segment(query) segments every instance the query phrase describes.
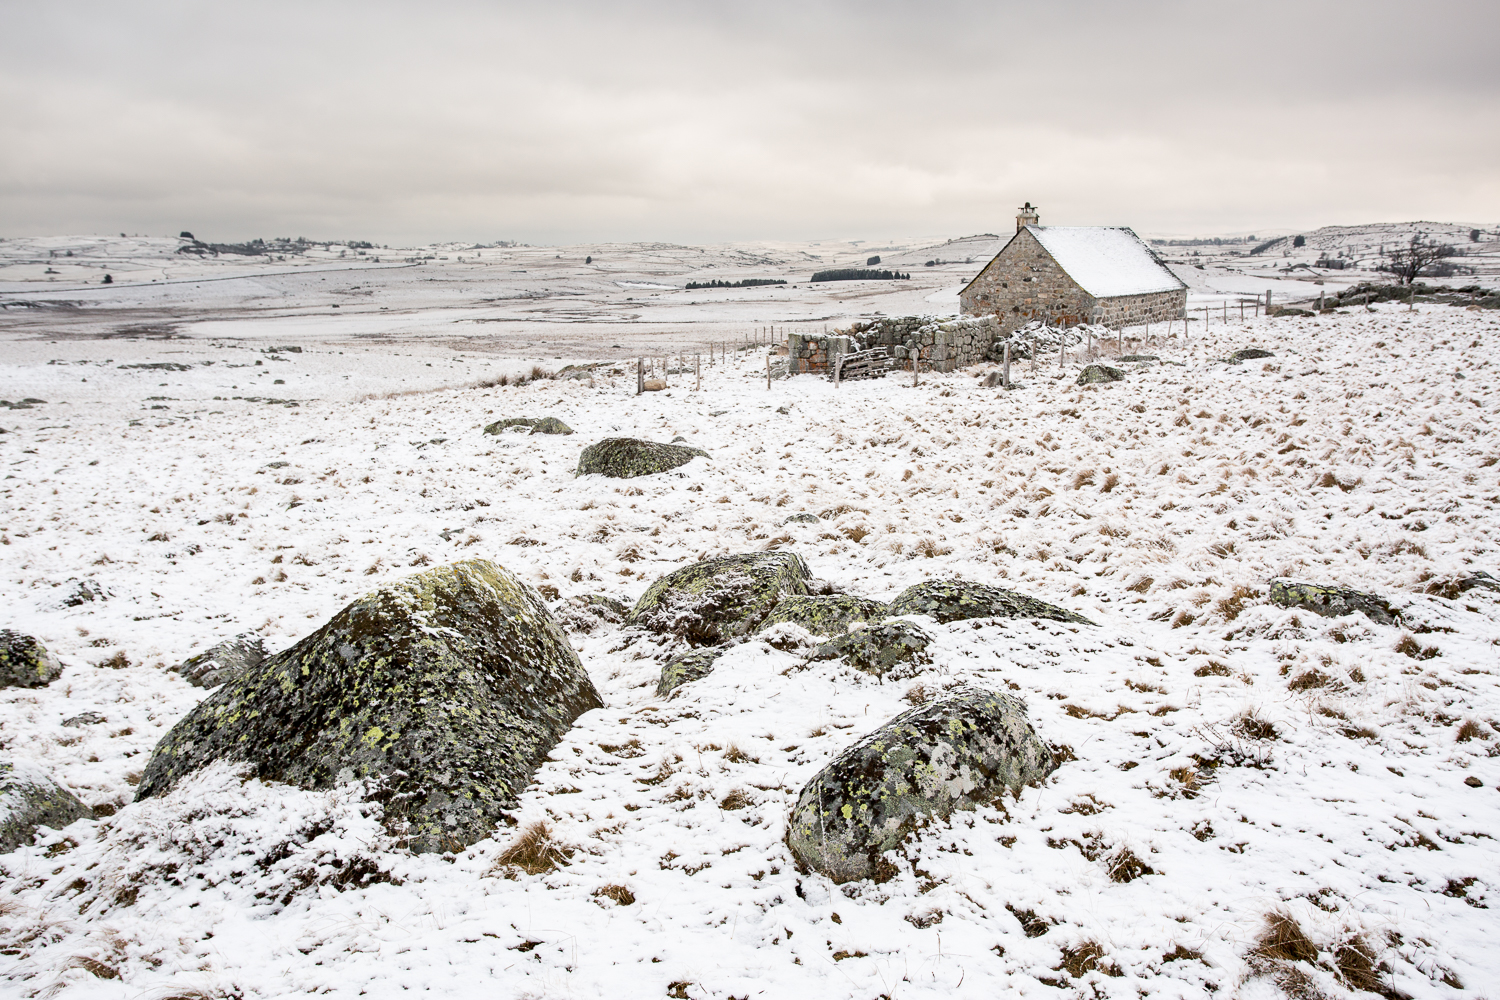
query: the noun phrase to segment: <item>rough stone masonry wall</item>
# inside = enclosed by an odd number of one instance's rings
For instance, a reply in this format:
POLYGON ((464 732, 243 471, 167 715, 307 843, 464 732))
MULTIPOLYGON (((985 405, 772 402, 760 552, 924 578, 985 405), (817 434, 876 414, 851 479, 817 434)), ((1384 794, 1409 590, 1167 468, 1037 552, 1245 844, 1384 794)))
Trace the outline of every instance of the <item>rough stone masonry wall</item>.
POLYGON ((1132 326, 1181 318, 1185 315, 1187 289, 1185 289, 1101 299, 1097 301, 1095 322, 1117 329, 1132 326))
POLYGON ((793 374, 826 370, 830 361, 840 354, 883 346, 894 359, 902 362, 919 349, 925 370, 947 371, 988 360, 993 342, 1000 336, 999 324, 993 316, 942 320, 929 316, 908 316, 855 323, 849 330, 830 335, 810 336, 790 334, 788 338, 789 371, 793 374))
POLYGON ((1068 326, 1091 322, 1095 300, 1065 273, 1029 231, 1023 229, 980 273, 960 294, 960 313, 965 316, 993 315, 999 320, 1001 335, 1008 334, 1035 319, 1053 326, 1068 326))

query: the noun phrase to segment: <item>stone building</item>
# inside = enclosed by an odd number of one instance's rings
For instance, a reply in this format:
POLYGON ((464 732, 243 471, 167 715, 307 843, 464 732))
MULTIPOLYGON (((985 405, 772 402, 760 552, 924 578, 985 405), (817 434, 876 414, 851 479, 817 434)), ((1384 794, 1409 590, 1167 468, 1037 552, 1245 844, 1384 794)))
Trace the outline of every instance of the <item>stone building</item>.
POLYGON ((1019 217, 1016 235, 960 293, 960 313, 967 316, 994 315, 1004 335, 1036 319, 1058 327, 1097 322, 1117 328, 1184 317, 1187 288, 1131 229, 1124 227, 1046 227, 1036 224, 1036 212, 1028 202, 1019 217))

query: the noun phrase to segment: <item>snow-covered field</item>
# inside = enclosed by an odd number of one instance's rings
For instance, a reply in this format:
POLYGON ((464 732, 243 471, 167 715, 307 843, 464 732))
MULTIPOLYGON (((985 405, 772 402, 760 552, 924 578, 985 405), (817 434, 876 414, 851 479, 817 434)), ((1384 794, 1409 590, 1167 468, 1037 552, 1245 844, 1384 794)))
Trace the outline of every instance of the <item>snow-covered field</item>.
POLYGON ((1317 318, 1216 323, 1115 384, 1077 388, 1074 364, 1019 368, 1020 390, 984 389, 980 369, 834 386, 807 376, 765 387, 765 351, 750 351, 637 398, 633 368, 601 369, 594 380, 473 387, 508 364, 562 365, 534 327, 488 352, 407 328, 375 342, 297 315, 243 316, 165 338, 79 330, 85 318, 7 318, 0 397, 48 402, 0 413, 0 591, 8 627, 40 636, 68 665, 49 688, 0 692, 3 753, 37 761, 90 805, 115 808, 0 858, 0 980, 11 995, 100 997, 235 996, 757 997, 1246 996, 1346 994, 1333 970, 1382 965, 1381 981, 1414 997, 1499 996, 1500 608, 1493 591, 1447 587, 1479 569, 1499 574, 1494 312, 1384 306, 1317 318), (152 745, 205 694, 164 669, 226 636, 252 630, 284 649, 365 590, 433 563, 480 556, 507 566, 557 601, 598 592, 632 602, 651 581, 691 559, 773 547, 793 550, 842 591, 884 599, 923 579, 957 576, 1013 588, 1081 612, 1098 627, 986 620, 938 626, 935 663, 895 683, 749 641, 668 700, 653 694, 659 663, 608 623, 573 638, 608 707, 583 715, 524 796, 517 827, 546 820, 568 863, 535 876, 496 868, 514 829, 454 857, 404 854, 352 788, 307 792, 212 769, 163 798, 130 804, 152 745), (968 680, 1021 696, 1041 736, 1074 757, 1003 812, 988 808, 928 826, 891 882, 840 886, 797 871, 781 839, 796 792, 834 754, 929 692, 968 680), (675 473, 623 481, 571 474, 583 446, 612 435, 686 440, 711 452, 675 473), (1269 606, 1266 581, 1278 575, 1378 592, 1406 610, 1399 628, 1269 606), (1272 914, 1291 917, 1318 951, 1315 962, 1282 966, 1254 954, 1272 914), (575 436, 484 436, 483 424, 510 415, 561 417, 575 436), (62 597, 76 579, 96 580, 109 598, 66 608, 62 597), (1276 356, 1232 366, 1218 359, 1251 345, 1276 356), (87 710, 106 721, 64 728, 87 710))

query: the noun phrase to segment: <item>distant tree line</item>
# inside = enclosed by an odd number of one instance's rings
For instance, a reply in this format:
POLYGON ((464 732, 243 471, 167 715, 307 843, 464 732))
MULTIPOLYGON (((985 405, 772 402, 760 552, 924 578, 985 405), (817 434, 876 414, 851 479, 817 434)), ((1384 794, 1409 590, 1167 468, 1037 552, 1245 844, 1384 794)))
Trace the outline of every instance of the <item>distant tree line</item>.
POLYGON ((787 283, 784 279, 763 279, 752 278, 729 282, 715 279, 707 282, 688 282, 685 287, 688 290, 715 288, 732 288, 751 287, 769 285, 783 285, 787 283))
POLYGON ((1201 238, 1168 240, 1170 239, 1151 239, 1152 245, 1161 246, 1214 246, 1237 245, 1245 243, 1255 243, 1258 237, 1252 234, 1244 237, 1232 238, 1201 238))
POLYGON ((816 282, 850 280, 906 280, 910 278, 910 274, 892 270, 861 268, 835 268, 816 272, 811 276, 811 281, 816 282))

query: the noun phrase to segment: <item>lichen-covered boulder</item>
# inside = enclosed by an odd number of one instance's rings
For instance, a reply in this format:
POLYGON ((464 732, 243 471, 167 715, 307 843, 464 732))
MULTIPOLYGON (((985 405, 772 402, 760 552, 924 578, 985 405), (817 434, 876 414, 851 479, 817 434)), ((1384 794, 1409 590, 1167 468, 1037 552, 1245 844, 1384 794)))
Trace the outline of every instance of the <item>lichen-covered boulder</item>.
POLYGON ((530 435, 541 434, 570 435, 575 432, 559 418, 548 416, 537 421, 531 426, 530 435))
POLYGON ((818 646, 810 658, 814 660, 844 659, 855 668, 878 677, 899 676, 902 670, 931 662, 931 657, 926 651, 933 637, 914 623, 899 618, 849 630, 818 646))
POLYGON ((1282 607, 1304 609, 1324 617, 1334 617, 1360 612, 1377 624, 1394 624, 1399 615, 1385 600, 1377 596, 1349 589, 1282 580, 1277 580, 1270 583, 1269 598, 1272 603, 1282 607))
POLYGON ((1248 348, 1236 351, 1230 357, 1232 361, 1238 362, 1250 360, 1274 357, 1274 353, 1268 350, 1257 348, 1248 348))
POLYGON ((1101 364, 1090 364, 1083 369, 1076 380, 1076 384, 1081 385, 1118 381, 1125 379, 1125 373, 1119 369, 1101 364))
POLYGON ((173 672, 180 674, 189 683, 197 687, 210 688, 218 686, 245 670, 258 665, 265 657, 264 643, 259 637, 246 633, 223 641, 171 668, 173 672))
POLYGON ((489 435, 498 435, 514 428, 533 428, 540 423, 542 418, 526 417, 514 417, 510 418, 503 418, 484 426, 483 433, 489 435))
POLYGON ((662 667, 656 692, 659 697, 664 697, 680 686, 705 676, 711 672, 715 661, 725 650, 721 648, 710 647, 691 651, 672 658, 662 667))
POLYGON ((890 614, 887 605, 880 601, 848 595, 809 595, 784 597, 764 621, 762 628, 783 622, 791 622, 802 626, 815 635, 829 636, 845 632, 852 622, 878 622, 890 614))
POLYGON ((0 631, 0 688, 11 687, 38 687, 47 685, 61 673, 62 664, 39 640, 31 636, 6 629, 0 631))
POLYGON ((60 829, 81 818, 93 816, 92 810, 54 780, 41 768, 25 762, 0 761, 0 852, 8 852, 31 842, 39 826, 60 829))
POLYGON ((626 623, 659 633, 677 636, 694 645, 713 645, 753 634, 785 596, 807 594, 808 569, 799 557, 790 552, 774 551, 722 556, 685 566, 654 582, 637 603, 626 623))
POLYGON ((907 588, 891 603, 888 614, 892 616, 913 615, 927 615, 942 623, 982 617, 1037 618, 1081 624, 1094 624, 1088 619, 1051 604, 1010 590, 962 580, 928 581, 907 588))
POLYGON ((611 478, 628 478, 665 472, 686 464, 696 457, 709 457, 705 450, 683 445, 665 444, 629 438, 609 438, 585 448, 580 456, 576 474, 581 475, 597 473, 611 478))
POLYGON ((537 767, 580 714, 603 704, 583 667, 537 593, 501 567, 482 559, 435 568, 384 587, 350 604, 308 637, 227 682, 180 721, 155 749, 138 788, 138 800, 165 793, 180 777, 219 759, 249 762, 259 778, 318 788, 353 779, 372 779, 388 825, 405 833, 413 851, 454 850, 488 836, 505 809, 512 807, 537 767))
POLYGON ((1017 794, 1022 786, 1039 782, 1056 768, 1055 758, 1027 720, 1023 704, 1008 695, 971 688, 905 712, 842 752, 804 787, 790 816, 787 843, 798 862, 840 883, 875 876, 881 854, 900 845, 924 816, 940 817, 997 801, 1007 789, 1017 794))

